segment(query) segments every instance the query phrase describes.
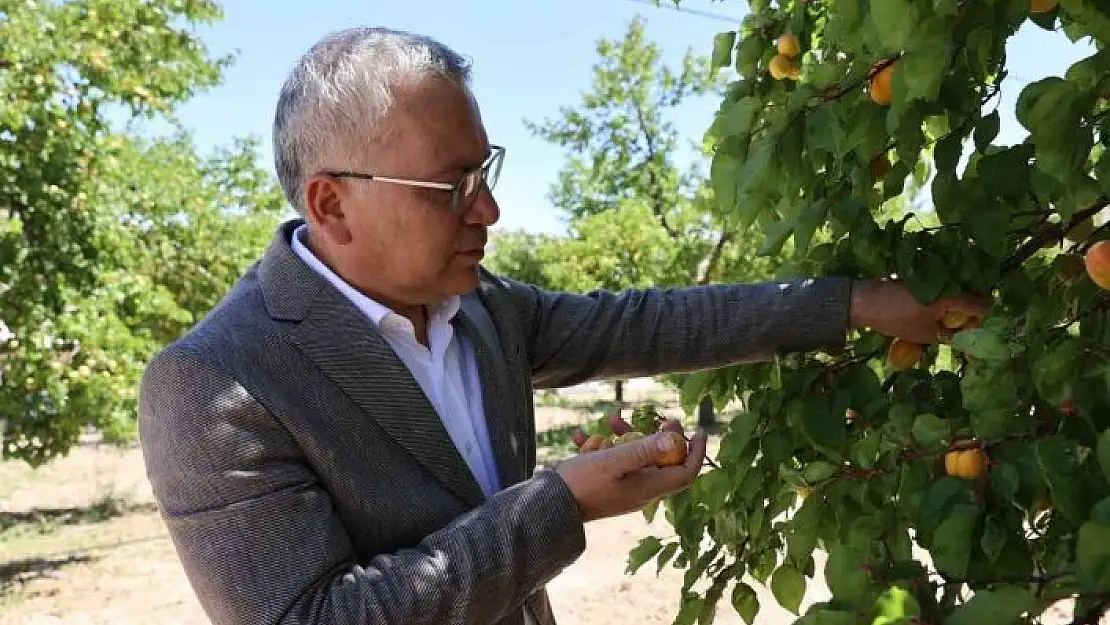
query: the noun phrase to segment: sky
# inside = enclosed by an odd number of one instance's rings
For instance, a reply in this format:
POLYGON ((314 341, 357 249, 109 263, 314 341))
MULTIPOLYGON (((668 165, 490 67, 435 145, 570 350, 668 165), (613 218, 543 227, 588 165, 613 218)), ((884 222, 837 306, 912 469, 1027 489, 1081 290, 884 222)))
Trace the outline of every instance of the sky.
MULTIPOLYGON (((644 18, 646 38, 659 44, 669 65, 677 66, 688 47, 698 54, 709 54, 714 33, 736 29, 748 5, 744 0, 682 0, 681 8, 730 18, 720 19, 696 13, 686 13, 653 6, 652 0, 360 0, 225 0, 225 20, 199 32, 214 54, 237 56, 222 85, 198 96, 181 110, 180 116, 203 150, 227 144, 236 136, 254 135, 262 140, 265 165, 273 170, 269 135, 279 86, 296 59, 319 38, 333 30, 354 26, 383 26, 417 32, 435 37, 473 60, 474 90, 491 140, 506 147, 506 157, 495 193, 503 212, 498 228, 557 233, 563 231, 563 217, 547 201, 547 192, 565 158, 562 150, 530 134, 522 120, 541 121, 558 115, 560 107, 576 105, 590 85, 598 38, 621 39, 634 17, 644 18)), ((1024 83, 1057 73, 1094 50, 1088 46, 1073 44, 1061 33, 1048 33, 1028 24, 1008 45, 1012 78, 1002 88, 1002 142, 1018 142, 1025 133, 1012 117, 1014 102, 1024 83)), ((674 122, 684 140, 698 140, 710 124, 719 102, 712 96, 686 104, 674 122)))

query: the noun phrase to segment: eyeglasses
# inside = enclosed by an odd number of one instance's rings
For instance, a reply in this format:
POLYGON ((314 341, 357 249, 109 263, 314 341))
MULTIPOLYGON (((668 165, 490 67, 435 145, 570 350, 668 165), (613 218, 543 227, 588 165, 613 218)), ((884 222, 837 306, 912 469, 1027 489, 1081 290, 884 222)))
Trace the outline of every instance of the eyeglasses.
POLYGON ((492 145, 490 155, 482 165, 464 170, 460 177, 453 183, 420 180, 385 176, 347 171, 334 171, 326 170, 319 173, 332 176, 376 181, 437 190, 451 193, 451 213, 456 214, 463 208, 468 207, 481 190, 483 185, 492 190, 498 179, 504 157, 505 147, 492 145))

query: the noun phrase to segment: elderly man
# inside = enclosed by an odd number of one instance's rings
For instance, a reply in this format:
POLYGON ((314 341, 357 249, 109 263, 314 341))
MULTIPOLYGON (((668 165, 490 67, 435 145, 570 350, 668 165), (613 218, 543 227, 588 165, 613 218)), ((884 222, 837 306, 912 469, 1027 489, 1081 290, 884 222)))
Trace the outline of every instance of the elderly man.
POLYGON ((148 474, 174 544, 200 602, 215 625, 299 623, 353 624, 555 623, 544 585, 584 552, 584 523, 632 511, 692 483, 704 458, 705 436, 694 435, 686 465, 659 469, 653 465, 665 435, 572 458, 552 469, 536 471, 532 390, 599 379, 695 370, 841 344, 848 328, 865 325, 918 342, 936 340, 940 305, 980 312, 975 303, 955 301, 923 308, 900 285, 837 279, 581 295, 549 292, 488 273, 480 267, 489 226, 500 216, 492 191, 506 151, 489 140, 469 87, 468 66, 458 54, 429 38, 385 29, 352 29, 326 36, 297 62, 279 95, 273 135, 278 178, 300 217, 282 225, 265 253, 210 314, 149 364, 141 386, 140 433, 148 474))

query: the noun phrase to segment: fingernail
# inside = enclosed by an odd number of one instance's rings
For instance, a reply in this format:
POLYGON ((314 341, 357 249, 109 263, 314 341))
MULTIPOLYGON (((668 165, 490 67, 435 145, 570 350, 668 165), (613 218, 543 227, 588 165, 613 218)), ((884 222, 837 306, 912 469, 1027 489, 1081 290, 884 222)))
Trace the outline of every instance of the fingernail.
POLYGON ((673 438, 669 435, 664 435, 657 438, 657 447, 659 450, 664 452, 669 451, 674 447, 674 442, 673 438))

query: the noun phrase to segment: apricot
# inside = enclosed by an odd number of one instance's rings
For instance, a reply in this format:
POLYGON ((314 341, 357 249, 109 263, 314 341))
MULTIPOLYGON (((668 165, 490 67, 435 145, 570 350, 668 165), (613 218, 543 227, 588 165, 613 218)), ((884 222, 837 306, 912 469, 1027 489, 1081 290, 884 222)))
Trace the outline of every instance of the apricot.
POLYGON ((869 95, 874 102, 881 105, 889 105, 893 100, 892 86, 893 64, 889 64, 884 67, 873 74, 869 81, 869 95))
POLYGON ((667 430, 664 434, 672 438, 674 444, 668 452, 660 452, 655 461, 655 465, 660 468, 680 465, 684 463, 688 452, 686 439, 682 434, 667 430))
POLYGON ((800 41, 796 34, 788 33, 779 37, 777 41, 777 50, 779 54, 789 58, 793 58, 799 55, 801 51, 800 41))
POLYGON ((951 476, 967 479, 975 479, 982 475, 986 466, 986 459, 981 449, 974 448, 962 450, 955 450, 947 453, 944 460, 946 473, 951 476))
POLYGON ((904 371, 910 369, 923 357, 924 349, 922 345, 895 338, 891 344, 888 353, 888 360, 892 366, 897 371, 904 371))
POLYGON ((768 70, 772 77, 777 80, 793 77, 796 71, 793 61, 788 57, 782 54, 776 54, 769 63, 768 70))
POLYGON ((970 315, 960 310, 947 310, 942 317, 942 325, 948 329, 960 329, 970 319, 970 315))
POLYGON ((1110 240, 1101 240, 1092 245, 1088 250, 1084 258, 1085 267, 1088 274, 1092 281, 1101 288, 1110 290, 1110 240))
POLYGON ((1030 12, 1036 14, 1045 13, 1054 9, 1058 4, 1060 0, 1030 0, 1030 12))
POLYGON ((580 453, 586 453, 599 450, 605 447, 608 442, 604 436, 598 434, 594 434, 589 437, 580 449, 580 453))

